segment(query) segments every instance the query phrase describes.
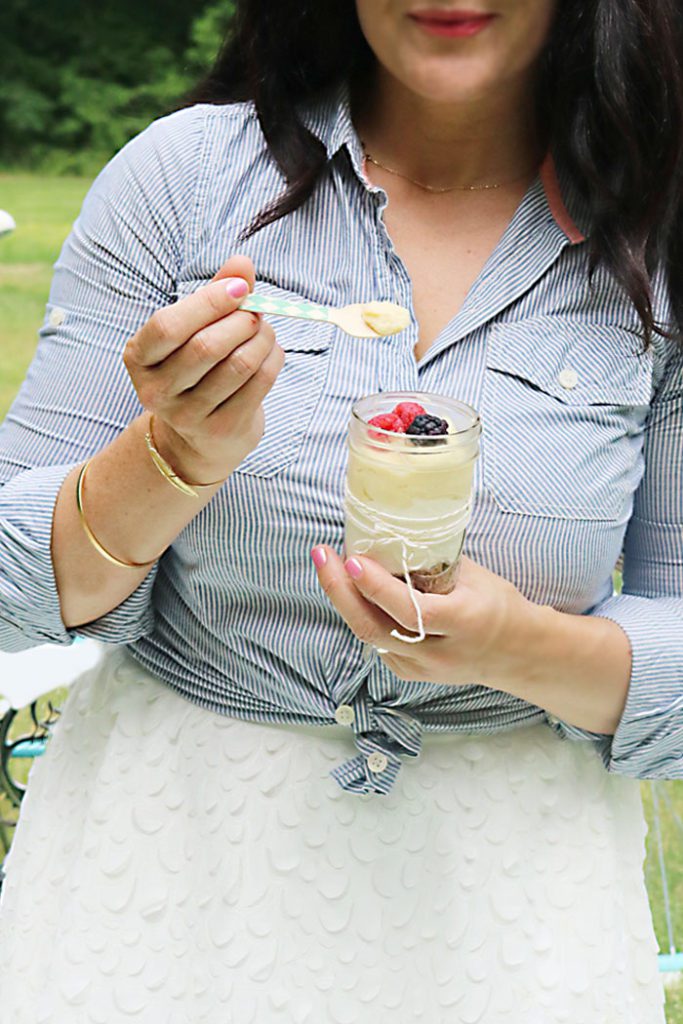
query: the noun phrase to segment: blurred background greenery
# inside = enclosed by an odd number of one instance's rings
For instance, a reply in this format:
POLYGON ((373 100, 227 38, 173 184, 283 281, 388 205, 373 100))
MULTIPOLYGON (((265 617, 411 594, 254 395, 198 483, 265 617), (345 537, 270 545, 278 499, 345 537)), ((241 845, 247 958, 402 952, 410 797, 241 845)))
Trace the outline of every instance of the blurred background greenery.
POLYGON ((117 0, 117 4, 98 4, 74 0, 41 0, 38 7, 30 0, 2 0, 2 24, 0 37, 0 168, 25 168, 60 174, 64 173, 94 175, 101 165, 149 122, 173 107, 214 59, 233 8, 232 0, 196 0, 192 4, 171 0, 158 0, 148 5, 135 0, 117 0))
MULTIPOLYGON (((0 240, 0 422, 6 413, 33 357, 55 260, 77 214, 91 180, 109 158, 150 121, 172 109, 211 62, 221 42, 232 4, 229 0, 182 4, 174 0, 158 0, 150 7, 124 0, 110 6, 89 4, 78 0, 42 0, 36 28, 36 8, 26 0, 2 0, 0 51, 0 208, 8 210, 17 222, 17 232, 0 240)), ((683 944, 683 781, 666 783, 661 822, 674 929, 679 950, 683 944)), ((645 781, 640 785, 650 828, 647 839, 646 878, 661 952, 669 951, 651 784, 645 781)), ((667 1024, 683 1024, 683 984, 667 987, 667 1024)), ((26 732, 30 725, 28 709, 16 721, 17 734, 26 732)), ((0 817, 12 815, 0 798, 0 817)), ((57 691, 49 696, 59 705, 64 694, 57 691)))

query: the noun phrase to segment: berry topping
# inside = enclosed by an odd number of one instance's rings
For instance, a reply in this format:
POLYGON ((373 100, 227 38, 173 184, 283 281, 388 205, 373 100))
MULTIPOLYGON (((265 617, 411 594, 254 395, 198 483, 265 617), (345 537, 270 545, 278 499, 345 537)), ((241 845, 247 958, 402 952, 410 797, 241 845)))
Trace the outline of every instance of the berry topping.
POLYGON ((405 432, 412 436, 418 436, 421 440, 417 440, 413 443, 422 444, 432 444, 445 443, 439 439, 448 433, 448 425, 447 421, 437 416, 429 414, 422 414, 416 416, 405 432), (426 440, 426 438, 434 438, 434 440, 426 440))
POLYGON ((420 404, 413 402, 402 402, 397 405, 393 411, 402 421, 406 430, 407 430, 415 418, 419 415, 423 415, 427 412, 420 404))
MULTIPOLYGON (((393 413, 378 414, 368 421, 369 425, 374 425, 384 430, 399 433, 405 433, 406 428, 401 418, 393 413)), ((382 440, 384 436, 371 431, 370 434, 375 440, 382 440)))

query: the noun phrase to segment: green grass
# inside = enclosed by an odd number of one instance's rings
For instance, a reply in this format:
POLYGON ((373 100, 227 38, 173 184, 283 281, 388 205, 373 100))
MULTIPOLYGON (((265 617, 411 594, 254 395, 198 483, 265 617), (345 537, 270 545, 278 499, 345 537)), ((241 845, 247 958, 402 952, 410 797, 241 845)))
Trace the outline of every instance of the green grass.
POLYGON ((683 982, 679 981, 673 986, 666 989, 666 1017, 668 1024, 683 1024, 683 982))
MULTIPOLYGON (((669 898, 674 935, 679 951, 683 952, 683 829, 679 823, 683 823, 683 782, 656 783, 659 794, 659 805, 662 843, 669 890, 669 898), (671 803, 671 808, 666 804, 666 795, 671 803)), ((640 784, 645 814, 649 827, 646 843, 646 878, 659 945, 663 952, 669 952, 664 906, 663 881, 658 858, 658 848, 652 796, 652 783, 645 781, 640 784)))
MULTIPOLYGON (((78 213, 90 180, 81 178, 51 178, 26 174, 0 174, 0 208, 7 209, 17 221, 17 232, 0 240, 0 420, 4 416, 23 378, 35 350, 38 329, 42 322, 54 263, 58 256, 61 245, 78 213)), ((679 949, 683 949, 683 837, 666 805, 662 802, 662 827, 675 932, 679 949)), ((669 951, 654 830, 651 826, 647 840, 646 876, 657 936, 662 951, 669 951)), ((683 983, 674 988, 667 988, 667 1024, 683 1024, 683 983)), ((665 784, 677 814, 683 821, 683 781, 665 784)), ((653 820, 650 785, 645 781, 641 786, 647 821, 653 820)), ((24 711, 17 723, 17 733, 28 731, 28 712, 24 711)), ((26 775, 31 763, 24 761, 21 770, 26 775)), ((56 691, 54 699, 58 702, 63 693, 56 691)))
POLYGON ((26 174, 0 174, 0 207, 11 213, 18 226, 13 234, 0 239, 0 420, 5 416, 35 351, 38 330, 42 323, 54 264, 64 240, 76 218, 90 182, 82 178, 56 178, 26 174))

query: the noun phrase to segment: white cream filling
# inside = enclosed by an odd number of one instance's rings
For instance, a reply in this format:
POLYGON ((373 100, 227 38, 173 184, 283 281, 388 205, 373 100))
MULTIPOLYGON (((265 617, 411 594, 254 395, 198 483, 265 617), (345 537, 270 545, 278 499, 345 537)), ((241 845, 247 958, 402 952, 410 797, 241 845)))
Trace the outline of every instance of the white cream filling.
POLYGON ((384 301, 375 301, 364 305, 361 311, 362 318, 367 325, 379 335, 383 336, 395 334, 405 329, 410 324, 410 314, 408 309, 397 304, 384 301))

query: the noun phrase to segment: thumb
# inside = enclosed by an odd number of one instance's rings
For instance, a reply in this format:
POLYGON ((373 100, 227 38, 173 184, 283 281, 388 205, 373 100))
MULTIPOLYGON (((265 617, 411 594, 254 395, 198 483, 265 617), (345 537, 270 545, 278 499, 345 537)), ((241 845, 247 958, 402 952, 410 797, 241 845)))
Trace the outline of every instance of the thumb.
POLYGON ((211 280, 215 281, 230 277, 240 277, 247 281, 249 285, 249 290, 252 292, 255 284, 255 270, 253 262, 249 257, 241 255, 234 255, 229 258, 220 268, 211 280))

